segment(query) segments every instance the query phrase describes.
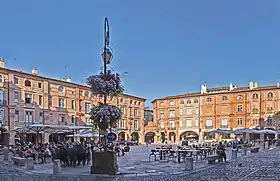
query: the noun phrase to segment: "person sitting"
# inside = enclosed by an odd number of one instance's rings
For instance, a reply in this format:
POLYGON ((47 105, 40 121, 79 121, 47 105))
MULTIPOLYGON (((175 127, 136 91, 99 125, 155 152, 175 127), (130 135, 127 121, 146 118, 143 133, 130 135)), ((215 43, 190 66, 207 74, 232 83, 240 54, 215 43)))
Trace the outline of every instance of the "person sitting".
POLYGON ((217 147, 217 154, 219 157, 219 161, 222 161, 224 158, 224 161, 225 163, 227 158, 226 157, 225 147, 222 143, 221 141, 217 147))

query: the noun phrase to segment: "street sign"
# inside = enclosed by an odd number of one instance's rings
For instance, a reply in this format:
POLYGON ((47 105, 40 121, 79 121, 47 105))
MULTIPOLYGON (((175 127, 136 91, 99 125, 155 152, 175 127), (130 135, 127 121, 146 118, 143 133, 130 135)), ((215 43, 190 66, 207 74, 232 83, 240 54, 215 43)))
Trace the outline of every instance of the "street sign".
POLYGON ((107 139, 110 141, 115 141, 117 139, 117 135, 113 132, 111 132, 107 134, 107 139))

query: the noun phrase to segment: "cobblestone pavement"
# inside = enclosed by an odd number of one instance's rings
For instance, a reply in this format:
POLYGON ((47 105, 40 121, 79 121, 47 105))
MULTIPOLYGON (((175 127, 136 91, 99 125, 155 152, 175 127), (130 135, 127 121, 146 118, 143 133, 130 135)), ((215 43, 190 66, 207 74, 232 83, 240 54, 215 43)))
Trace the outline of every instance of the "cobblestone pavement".
POLYGON ((268 181, 280 181, 280 149, 276 147, 276 149, 268 151, 230 161, 229 163, 216 165, 214 167, 210 167, 191 173, 186 173, 178 175, 159 176, 139 177, 127 177, 119 178, 118 181, 154 181, 158 180, 163 181, 220 181, 259 181, 263 180, 268 181))

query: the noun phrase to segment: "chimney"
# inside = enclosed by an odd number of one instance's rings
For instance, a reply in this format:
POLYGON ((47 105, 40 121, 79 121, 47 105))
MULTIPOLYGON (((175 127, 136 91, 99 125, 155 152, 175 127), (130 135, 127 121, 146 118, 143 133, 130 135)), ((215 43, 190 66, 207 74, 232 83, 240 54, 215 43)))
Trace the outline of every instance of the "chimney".
POLYGON ((253 81, 250 81, 249 84, 249 89, 253 89, 254 88, 254 84, 253 81))
POLYGON ((67 82, 72 82, 72 79, 71 78, 67 78, 66 81, 67 82))
POLYGON ((255 82, 254 88, 258 88, 258 82, 255 82))
POLYGON ((203 94, 207 93, 207 90, 206 83, 205 83, 201 85, 201 94, 203 94))
POLYGON ((4 58, 0 58, 0 68, 5 68, 5 62, 4 58))
POLYGON ((37 75, 38 71, 37 73, 37 69, 33 68, 32 70, 32 74, 35 75, 37 75))
POLYGON ((280 83, 278 82, 277 84, 277 88, 280 88, 280 83))
POLYGON ((234 88, 234 87, 232 83, 230 84, 230 88, 229 88, 231 92, 234 88))

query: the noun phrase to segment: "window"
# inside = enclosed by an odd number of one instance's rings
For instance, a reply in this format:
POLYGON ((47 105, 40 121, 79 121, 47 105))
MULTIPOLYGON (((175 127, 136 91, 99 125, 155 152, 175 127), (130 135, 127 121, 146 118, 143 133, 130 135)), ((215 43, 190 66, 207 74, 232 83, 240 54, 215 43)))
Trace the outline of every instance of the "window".
POLYGON ((49 106, 52 106, 52 96, 48 96, 49 106))
POLYGON ((42 124, 43 120, 43 112, 40 112, 39 115, 39 120, 42 124))
POLYGON ((79 92, 80 96, 83 96, 83 90, 80 90, 79 92))
POLYGON ((196 114, 199 114, 199 108, 196 108, 196 114))
POLYGON ((194 99, 194 103, 198 103, 199 102, 198 99, 194 99))
POLYGON ((237 118, 237 126, 242 126, 243 124, 243 119, 241 118, 237 118))
POLYGON ((267 102, 266 105, 267 110, 272 110, 273 108, 273 102, 267 102))
POLYGON ((59 86, 58 91, 61 92, 65 92, 65 90, 63 86, 59 86))
POLYGON ((259 123, 258 119, 254 119, 252 120, 253 126, 258 126, 259 124, 259 123))
POLYGON ((89 91, 86 91, 85 93, 85 97, 89 97, 89 91))
POLYGON ((192 110, 193 109, 190 108, 186 109, 186 114, 190 115, 191 113, 192 115, 192 110))
POLYGON ((186 126, 188 127, 192 127, 192 119, 187 119, 186 122, 186 126))
POLYGON ((38 88, 42 88, 42 83, 38 83, 38 88))
POLYGON ((180 100, 180 104, 184 104, 184 100, 180 100))
POLYGON ((14 84, 17 85, 19 84, 19 82, 18 78, 14 77, 14 84))
POLYGON ((121 104, 123 102, 123 98, 121 98, 120 100, 121 104))
POLYGON ((126 115, 127 113, 126 114, 127 110, 126 112, 126 107, 122 107, 124 106, 120 107, 122 114, 122 115, 126 115))
POLYGON ((208 97, 206 101, 208 102, 212 102, 212 98, 209 97, 209 99, 208 97))
POLYGON ((180 120, 179 123, 179 127, 183 129, 186 127, 186 121, 184 120, 180 120))
POLYGON ((259 109, 259 104, 253 103, 252 106, 252 110, 253 112, 257 112, 259 109))
POLYGON ((15 110, 15 114, 14 119, 15 122, 19 122, 19 111, 17 110, 15 110))
POLYGON ((59 114, 59 123, 61 123, 65 124, 66 121, 65 116, 64 114, 59 114))
POLYGON ((20 98, 20 93, 16 91, 14 93, 14 102, 19 102, 20 98))
POLYGON ((170 120, 169 125, 170 123, 170 129, 173 129, 171 130, 175 129, 175 121, 174 120, 170 120))
POLYGON ((119 128, 125 128, 126 127, 125 120, 126 119, 121 119, 119 123, 119 128))
POLYGON ((49 113, 49 121, 53 122, 53 113, 49 113))
POLYGON ((175 104, 175 102, 174 101, 170 101, 169 104, 170 106, 174 106, 175 104))
POLYGON ((267 119, 266 125, 268 126, 272 126, 273 124, 273 120, 271 116, 270 115, 267 119))
POLYGON ((0 82, 3 82, 3 77, 4 76, 0 75, 0 82))
POLYGON ((175 118, 175 110, 169 110, 169 117, 173 118, 174 116, 175 118))
POLYGON ((41 95, 39 95, 39 105, 42 106, 43 104, 43 96, 41 95))
POLYGON ((142 105, 141 104, 140 100, 138 103, 138 106, 142 105))
POLYGON ((75 100, 71 100, 71 108, 74 109, 75 109, 76 105, 75 107, 75 100))
POLYGON ((191 104, 191 100, 187 100, 187 104, 191 104))
POLYGON ((180 115, 181 117, 183 114, 183 110, 181 109, 179 109, 180 115))
POLYGON ((163 119, 164 117, 164 110, 160 110, 160 118, 163 119))
POLYGON ((33 123, 33 111, 25 111, 25 122, 28 123, 33 123))
POLYGON ((91 103, 86 102, 85 105, 85 112, 88 113, 91 111, 91 103))
POLYGON ((25 86, 30 87, 31 87, 31 81, 27 80, 25 80, 25 86))
POLYGON ((134 116, 139 116, 139 110, 138 109, 134 109, 134 116))
POLYGON ((199 120, 197 118, 195 121, 195 126, 198 127, 199 125, 199 120))
POLYGON ((75 125, 76 125, 76 122, 75 115, 72 115, 71 118, 71 123, 75 125))
POLYGON ((243 105, 237 105, 237 112, 242 112, 243 110, 243 105))
POLYGON ((164 102, 161 102, 160 105, 162 108, 164 106, 164 102))
POLYGON ((238 97, 237 95, 237 100, 242 100, 243 98, 242 94, 241 96, 240 94, 238 97))
POLYGON ((211 119, 207 119, 206 122, 206 129, 212 129, 213 127, 212 120, 211 119))
POLYGON ((134 130, 138 130, 139 129, 138 120, 134 120, 134 130))
POLYGON ((59 103, 58 101, 59 105, 59 108, 64 108, 65 106, 65 100, 63 98, 59 98, 59 103))
POLYGON ((25 93, 25 103, 30 104, 32 103, 32 94, 28 93, 25 93))
POLYGON ((227 101, 228 99, 228 97, 227 96, 223 96, 222 99, 222 101, 227 101))
POLYGON ((160 128, 163 129, 164 129, 165 125, 164 127, 164 121, 161 121, 160 124, 160 128))
POLYGON ((254 93, 256 94, 253 94, 252 98, 254 99, 258 99, 258 94, 254 93))
POLYGON ((270 92, 267 94, 267 98, 273 98, 273 94, 274 93, 270 92))
POLYGON ((228 122, 227 118, 223 118, 225 119, 222 119, 221 126, 221 128, 228 128, 228 122))

